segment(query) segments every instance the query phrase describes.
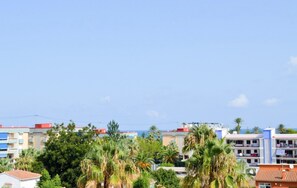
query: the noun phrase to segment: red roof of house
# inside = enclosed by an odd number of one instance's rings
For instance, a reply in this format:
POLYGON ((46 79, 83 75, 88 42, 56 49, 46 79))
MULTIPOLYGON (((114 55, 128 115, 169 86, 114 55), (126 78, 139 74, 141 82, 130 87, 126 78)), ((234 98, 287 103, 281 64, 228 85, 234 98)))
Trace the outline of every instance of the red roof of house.
POLYGON ((41 177, 41 174, 29 172, 30 171, 16 170, 11 170, 13 171, 7 171, 2 173, 7 175, 10 176, 11 176, 19 180, 27 180, 36 179, 41 177))
POLYGON ((257 174, 255 180, 257 181, 274 182, 297 182, 297 172, 295 171, 287 171, 275 170, 261 169, 261 167, 257 174))

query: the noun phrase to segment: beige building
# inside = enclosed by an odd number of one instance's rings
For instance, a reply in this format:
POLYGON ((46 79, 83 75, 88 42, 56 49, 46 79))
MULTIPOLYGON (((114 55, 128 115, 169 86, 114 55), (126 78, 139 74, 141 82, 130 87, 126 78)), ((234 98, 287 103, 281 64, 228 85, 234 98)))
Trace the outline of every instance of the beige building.
POLYGON ((33 127, 6 127, 0 126, 0 158, 7 157, 11 158, 13 159, 18 157, 22 150, 30 148, 30 147, 39 150, 43 149, 45 143, 47 139, 47 131, 52 128, 52 124, 48 123, 44 123, 46 124, 37 124, 33 127))

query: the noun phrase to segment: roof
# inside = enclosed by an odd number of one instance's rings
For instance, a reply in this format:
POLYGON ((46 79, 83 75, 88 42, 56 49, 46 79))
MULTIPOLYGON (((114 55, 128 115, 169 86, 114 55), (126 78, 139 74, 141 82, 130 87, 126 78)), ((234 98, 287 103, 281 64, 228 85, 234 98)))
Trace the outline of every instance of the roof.
POLYGON ((224 137, 227 139, 239 139, 237 140, 244 139, 259 139, 263 137, 262 134, 228 134, 224 137))
POLYGON ((262 170, 261 167, 257 174, 255 180, 257 181, 274 182, 297 182, 297 172, 295 171, 288 171, 274 170, 270 170, 268 169, 262 170), (284 177, 282 180, 282 174, 284 171, 284 177))
POLYGON ((7 171, 2 173, 15 178, 22 181, 27 180, 36 179, 41 177, 41 174, 29 172, 30 171, 16 170, 11 170, 13 171, 7 171))
POLYGON ((274 138, 279 139, 297 139, 297 134, 276 134, 275 133, 274 138))

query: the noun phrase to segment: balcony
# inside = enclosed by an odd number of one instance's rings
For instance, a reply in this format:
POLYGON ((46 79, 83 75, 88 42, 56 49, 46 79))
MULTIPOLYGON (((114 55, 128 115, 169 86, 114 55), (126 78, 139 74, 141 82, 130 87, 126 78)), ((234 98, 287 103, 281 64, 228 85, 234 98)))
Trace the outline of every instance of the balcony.
POLYGON ((7 154, 9 152, 5 151, 0 151, 0 154, 7 154))
POLYGON ((276 148, 292 148, 292 149, 296 148, 297 150, 297 144, 286 144, 282 143, 280 144, 276 144, 276 148))
POLYGON ((255 153, 251 154, 238 154, 235 156, 240 157, 241 157, 248 158, 246 157, 251 158, 256 157, 260 157, 259 154, 255 153))
POLYGON ((244 147, 248 147, 246 148, 253 147, 260 147, 258 143, 253 143, 255 144, 235 144, 234 147, 242 147, 240 148, 244 147))
POLYGON ((17 143, 17 140, 19 139, 15 138, 8 138, 7 144, 8 143, 17 143))
POLYGON ((0 143, 8 143, 8 140, 0 140, 0 143))

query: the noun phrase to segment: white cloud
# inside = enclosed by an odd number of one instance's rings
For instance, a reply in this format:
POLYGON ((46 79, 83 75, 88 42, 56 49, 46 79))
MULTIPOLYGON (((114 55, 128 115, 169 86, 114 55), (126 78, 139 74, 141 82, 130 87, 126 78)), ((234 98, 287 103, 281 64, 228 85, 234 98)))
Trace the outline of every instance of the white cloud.
POLYGON ((156 118, 160 117, 160 116, 159 112, 158 112, 154 110, 150 110, 146 112, 146 115, 152 118, 156 118))
POLYGON ((291 56, 290 59, 289 63, 290 65, 295 67, 296 65, 297 67, 297 56, 291 56))
POLYGON ((275 105, 280 101, 276 98, 270 98, 266 99, 263 103, 265 104, 263 105, 270 106, 274 106, 275 105))
POLYGON ((110 103, 111 101, 111 97, 109 96, 105 96, 100 98, 101 103, 110 103))
POLYGON ((248 105, 249 101, 247 97, 245 96, 247 95, 241 94, 239 96, 229 102, 229 106, 240 108, 242 107, 246 107, 248 105))

